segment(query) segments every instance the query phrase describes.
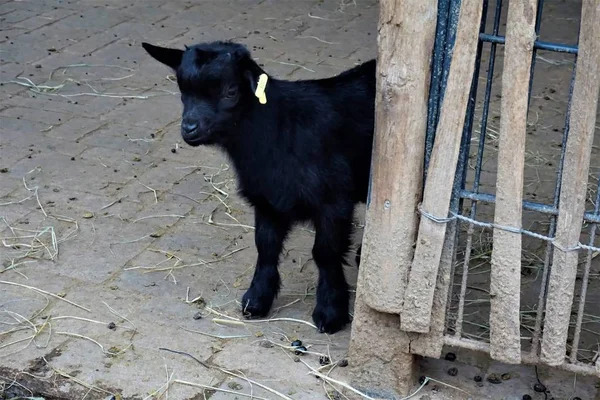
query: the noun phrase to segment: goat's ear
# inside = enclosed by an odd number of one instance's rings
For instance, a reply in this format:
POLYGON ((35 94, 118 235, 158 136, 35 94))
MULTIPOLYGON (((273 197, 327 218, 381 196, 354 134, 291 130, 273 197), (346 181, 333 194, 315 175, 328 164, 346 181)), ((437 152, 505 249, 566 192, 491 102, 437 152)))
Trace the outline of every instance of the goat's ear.
POLYGON ((162 63, 173 69, 177 69, 181 63, 182 57, 184 52, 182 50, 166 48, 152 45, 144 42, 142 46, 153 58, 162 63))
POLYGON ((264 71, 258 65, 250 56, 247 52, 243 51, 236 51, 233 55, 234 59, 240 64, 243 70, 243 76, 248 82, 252 91, 255 93, 259 77, 264 71))
POLYGON ((255 75, 255 73, 249 70, 245 70, 244 72, 244 76, 245 78, 248 82, 250 86, 250 88, 253 94, 256 91, 258 79, 258 76, 255 75))

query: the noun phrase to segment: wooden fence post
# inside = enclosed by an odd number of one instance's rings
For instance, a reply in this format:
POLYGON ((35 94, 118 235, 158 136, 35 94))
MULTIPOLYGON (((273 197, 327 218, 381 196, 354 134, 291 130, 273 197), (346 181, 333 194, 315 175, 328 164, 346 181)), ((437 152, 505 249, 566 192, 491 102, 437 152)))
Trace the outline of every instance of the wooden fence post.
POLYGON ((600 87, 600 0, 583 0, 578 55, 570 118, 570 130, 567 142, 561 186, 560 203, 552 267, 550 273, 546 306, 541 354, 542 361, 550 365, 558 365, 564 362, 566 355, 566 348, 576 277, 579 252, 574 249, 578 246, 582 225, 582 219, 585 208, 586 189, 593 140, 600 87))
POLYGON ((409 352, 409 338, 400 328, 398 315, 400 311, 409 268, 411 264, 418 217, 416 209, 421 194, 431 59, 437 20, 437 0, 381 0, 379 21, 376 111, 376 128, 374 144, 370 198, 367 204, 366 222, 350 346, 350 359, 353 371, 353 384, 366 392, 383 397, 406 396, 413 385, 413 357, 409 352))
POLYGON ((411 265, 418 218, 416 208, 421 195, 431 60, 436 26, 437 0, 382 0, 380 4, 380 18, 379 25, 375 136, 374 143, 370 198, 367 205, 366 222, 362 251, 361 271, 364 284, 364 300, 371 307, 382 312, 400 314, 409 269, 411 265))
MULTIPOLYGON (((525 154, 525 145, 527 133, 527 117, 528 97, 532 56, 534 47, 537 0, 525 0, 509 3, 505 53, 502 80, 502 94, 499 151, 498 157, 497 196, 494 219, 496 225, 521 229, 525 154)), ((520 312, 522 235, 519 231, 511 232, 498 228, 494 228, 490 291, 490 352, 492 358, 508 363, 521 363, 520 312)))
MULTIPOLYGON (((423 196, 422 213, 429 213, 435 218, 446 218, 449 212, 450 202, 460 147, 471 82, 473 77, 482 11, 482 0, 462 0, 455 44, 445 93, 430 163, 428 169, 427 181, 423 196)), ((431 318, 434 295, 442 251, 444 245, 447 223, 435 221, 431 218, 423 217, 420 222, 417 243, 401 313, 401 326, 404 331, 424 333, 430 332, 431 318)))

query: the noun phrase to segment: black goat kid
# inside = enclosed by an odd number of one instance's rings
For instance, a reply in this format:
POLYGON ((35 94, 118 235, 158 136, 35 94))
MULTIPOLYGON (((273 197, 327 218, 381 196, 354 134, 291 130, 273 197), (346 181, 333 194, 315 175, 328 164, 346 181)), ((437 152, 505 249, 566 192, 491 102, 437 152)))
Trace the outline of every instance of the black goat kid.
POLYGON ((312 254, 319 271, 316 306, 313 312, 313 320, 321 332, 336 333, 349 322, 349 295, 343 265, 349 246, 355 204, 367 199, 374 123, 375 59, 331 78, 317 80, 289 81, 274 79, 266 74, 243 45, 229 42, 199 43, 184 50, 163 48, 144 43, 143 47, 151 56, 175 71, 183 105, 181 136, 190 146, 217 145, 228 154, 236 170, 241 194, 255 209, 255 242, 259 256, 251 285, 243 297, 243 311, 247 317, 262 317, 268 313, 280 287, 278 264, 284 242, 292 226, 299 221, 311 221, 317 231, 312 254))

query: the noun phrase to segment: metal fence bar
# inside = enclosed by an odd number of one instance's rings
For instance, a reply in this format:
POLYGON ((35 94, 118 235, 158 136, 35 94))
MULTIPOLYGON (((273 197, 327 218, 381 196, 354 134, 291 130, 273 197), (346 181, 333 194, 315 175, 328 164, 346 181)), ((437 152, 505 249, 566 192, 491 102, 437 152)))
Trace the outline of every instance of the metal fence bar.
MULTIPOLYGON (((538 212, 554 216, 558 216, 558 207, 529 201, 523 201, 523 208, 526 210, 538 212)), ((465 199, 495 204, 496 202, 496 196, 492 194, 470 191, 464 189, 460 191, 460 196, 465 199)), ((590 212, 585 212, 583 215, 583 220, 590 223, 600 223, 600 216, 590 212)))
MULTIPOLYGON (((585 301, 587 293, 588 284, 591 265, 593 255, 593 251, 589 250, 588 249, 582 279, 582 285, 579 296, 579 302, 577 316, 572 345, 570 352, 570 359, 572 363, 577 362, 577 356, 583 319, 585 307, 585 301)), ((596 215, 600 214, 600 177, 598 183, 594 212, 596 215)), ((596 236, 597 224, 592 224, 590 231, 590 237, 589 244, 593 247, 596 236)))
MULTIPOLYGON (((530 69, 529 87, 529 91, 527 107, 527 113, 528 115, 531 98, 531 93, 533 88, 533 84, 535 72, 536 58, 537 50, 535 46, 535 39, 534 40, 533 51, 532 53, 530 69)), ((536 39, 539 36, 543 12, 544 0, 538 0, 537 3, 537 9, 534 30, 536 39)))
POLYGON ((426 180, 427 170, 432 149, 439 115, 439 108, 441 104, 440 98, 443 92, 442 87, 442 83, 444 72, 444 61, 446 54, 446 39, 449 21, 449 8, 452 0, 439 0, 438 7, 438 11, 434 49, 432 59, 432 68, 428 107, 425 154, 424 169, 424 181, 426 180))
MULTIPOLYGON (((472 81, 466 118, 464 129, 461 141, 461 149, 456 174, 455 182, 453 188, 453 197, 455 197, 457 192, 462 189, 466 180, 468 158, 473 128, 473 124, 480 71, 483 42, 479 40, 475 60, 475 68, 472 81)), ((488 2, 487 0, 483 2, 483 10, 480 28, 480 33, 485 32, 487 16, 488 2)), ((468 266, 467 269, 463 269, 463 274, 461 284, 461 295, 459 299, 463 304, 462 310, 464 310, 464 294, 462 290, 466 289, 466 280, 468 273, 468 266)), ((451 203, 456 206, 456 210, 451 208, 450 212, 457 212, 462 204, 462 199, 458 197, 458 201, 451 203)), ((457 316, 457 321, 462 321, 461 307, 459 303, 459 310, 457 316)), ((457 231, 454 231, 454 235, 457 236, 457 231)))
MULTIPOLYGON (((452 292, 454 276, 456 253, 455 249, 458 243, 457 225, 457 221, 452 221, 448 224, 446 236, 450 235, 447 239, 443 249, 440 268, 441 270, 440 274, 445 273, 447 268, 449 268, 448 287, 446 295, 446 315, 445 320, 448 321, 449 311, 451 306, 452 292)), ((457 174, 454 181, 453 190, 450 206, 451 212, 456 212, 459 210, 462 199, 456 197, 456 191, 460 190, 462 182, 460 182, 457 174)), ((460 8, 460 3, 455 1, 451 6, 456 8, 460 8)), ((483 9, 482 11, 487 11, 487 0, 484 0, 483 9)), ((459 156, 459 159, 457 169, 458 170, 464 158, 459 156)), ((442 332, 445 332, 445 328, 442 332)))
MULTIPOLYGON (((490 347, 489 343, 479 341, 471 339, 461 338, 457 338, 453 336, 445 336, 444 341, 447 346, 456 347, 488 353, 490 352, 490 347)), ((579 363, 563 363, 556 366, 556 367, 564 370, 570 372, 582 375, 593 375, 597 374, 597 370, 593 365, 577 362, 579 363)), ((536 365, 540 365, 540 360, 538 357, 524 354, 521 361, 525 364, 536 365)))
MULTIPOLYGON (((534 43, 534 49, 541 50, 545 50, 555 52, 574 54, 578 54, 578 49, 576 46, 561 44, 556 44, 548 42, 536 40, 534 43)), ((482 34, 480 36, 480 40, 487 42, 499 44, 505 44, 505 37, 500 35, 482 34)))
MULTIPOLYGON (((475 168, 475 175, 473 185, 473 192, 477 193, 479 189, 482 167, 485 142, 489 112, 494 69, 495 65, 497 44, 492 42, 490 52, 483 108, 479 138, 479 143, 475 168)), ((462 333, 462 324, 464 313, 464 308, 471 250, 474 230, 474 224, 469 224, 467 235, 467 240, 464 258, 462 268, 462 279, 460 287, 459 302, 456 321, 454 325, 454 335, 460 337, 462 333)), ((496 36, 499 31, 502 6, 502 0, 497 0, 495 9, 493 31, 496 36)), ((471 202, 470 218, 474 219, 476 215, 477 201, 471 202)), ((483 14, 481 32, 485 32, 487 13, 483 14)), ((480 41, 480 50, 476 58, 478 67, 481 62, 481 46, 484 42, 480 41)), ((476 92, 472 92, 472 102, 475 103, 476 92)), ((488 0, 484 2, 485 11, 487 11, 488 0)), ((474 77, 478 82, 479 72, 474 77)), ((469 150, 469 145, 464 152, 468 154, 469 150)), ((464 140, 465 143, 470 144, 470 140, 464 140)), ((464 183, 465 178, 461 177, 464 183)), ((469 129, 473 129, 470 124, 469 129)), ((459 210, 452 210, 456 212, 459 210)))
POLYGON ((438 21, 433 58, 432 79, 428 108, 428 124, 426 132, 426 144, 424 162, 424 181, 425 181, 433 147, 440 112, 446 89, 448 76, 456 38, 456 32, 460 10, 461 0, 439 0, 443 8, 441 13, 438 16, 438 21))

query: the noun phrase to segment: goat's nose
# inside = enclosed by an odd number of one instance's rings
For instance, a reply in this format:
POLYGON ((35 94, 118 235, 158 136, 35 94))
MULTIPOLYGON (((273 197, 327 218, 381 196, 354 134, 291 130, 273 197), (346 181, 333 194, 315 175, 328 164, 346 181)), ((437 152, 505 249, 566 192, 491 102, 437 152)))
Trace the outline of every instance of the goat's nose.
POLYGON ((185 134, 189 134, 193 132, 198 128, 198 124, 197 122, 187 121, 183 121, 181 126, 182 130, 185 134))

